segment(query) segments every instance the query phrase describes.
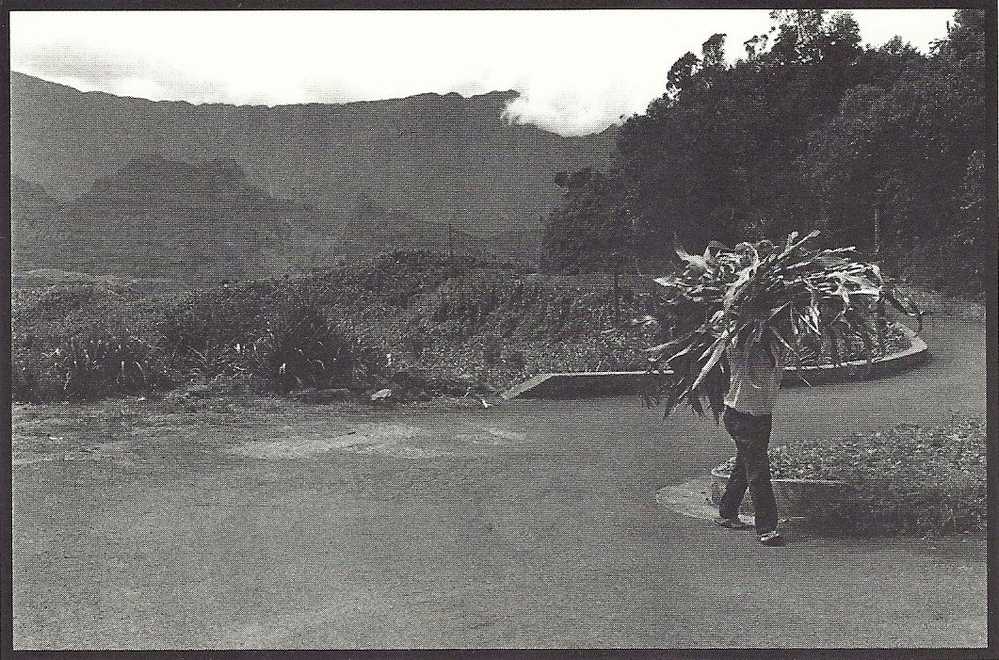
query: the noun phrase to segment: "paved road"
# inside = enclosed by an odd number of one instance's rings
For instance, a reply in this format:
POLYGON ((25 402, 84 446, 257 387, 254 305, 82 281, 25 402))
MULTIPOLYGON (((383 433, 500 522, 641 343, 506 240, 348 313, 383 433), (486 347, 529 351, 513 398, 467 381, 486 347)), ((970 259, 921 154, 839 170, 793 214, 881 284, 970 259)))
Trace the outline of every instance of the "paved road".
MULTIPOLYGON (((751 534, 723 530, 655 506, 656 488, 689 480, 731 453, 722 429, 684 414, 665 423, 631 398, 567 402, 527 401, 476 412, 331 417, 324 407, 303 406, 206 425, 195 438, 182 426, 159 425, 62 461, 30 456, 14 469, 14 634, 18 648, 389 647, 656 647, 972 646, 985 644, 985 541, 851 540, 798 537, 787 548, 760 548, 751 534)), ((901 421, 932 423, 958 413, 984 411, 984 327, 938 321, 923 332, 935 356, 928 365, 888 381, 787 391, 775 441, 868 430, 901 421)))

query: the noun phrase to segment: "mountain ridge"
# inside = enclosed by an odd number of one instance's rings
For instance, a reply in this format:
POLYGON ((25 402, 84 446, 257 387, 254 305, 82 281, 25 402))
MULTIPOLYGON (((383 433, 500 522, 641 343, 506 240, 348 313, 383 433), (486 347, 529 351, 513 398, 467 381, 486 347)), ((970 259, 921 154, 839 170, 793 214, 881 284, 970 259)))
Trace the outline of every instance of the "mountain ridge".
MULTIPOLYGON (((309 250, 309 239, 336 228, 345 231, 354 252, 440 245, 445 250, 448 224, 466 249, 535 260, 540 232, 539 221, 559 200, 563 191, 554 184, 555 173, 607 165, 614 147, 616 128, 582 137, 562 137, 534 126, 507 122, 501 112, 517 92, 508 90, 476 95, 426 93, 384 101, 248 106, 148 100, 80 90, 12 71, 11 80, 11 176, 40 187, 43 195, 20 183, 14 194, 42 200, 41 208, 25 210, 23 200, 11 200, 21 210, 18 225, 67 247, 81 243, 62 236, 87 228, 100 238, 96 200, 83 199, 98 183, 132 170, 158 167, 147 156, 198 167, 197 163, 226 162, 239 169, 244 192, 268 209, 274 199, 295 206, 289 232, 259 238, 274 243, 264 250, 250 240, 245 256, 235 247, 215 255, 188 241, 184 245, 199 259, 245 259, 249 256, 286 265, 296 249, 309 250), (363 194, 382 210, 366 217, 398 221, 395 227, 372 227, 367 236, 353 204, 363 194)), ((132 218, 148 217, 187 226, 198 209, 196 201, 172 197, 173 215, 162 210, 153 195, 123 203, 132 218)), ((99 266, 98 254, 145 271, 152 261, 176 267, 152 254, 140 233, 122 234, 120 258, 107 250, 94 252, 90 270, 99 266)), ((25 251, 23 240, 18 255, 33 257, 15 267, 59 266, 45 251, 44 241, 25 251)), ((253 223, 253 209, 222 205, 221 225, 253 223)), ((73 260, 73 247, 59 253, 73 260)), ((123 195, 132 194, 121 181, 123 195)), ((165 237, 169 228, 157 227, 165 237)))
MULTIPOLYGON (((118 99, 142 101, 150 103, 174 103, 192 107, 215 106, 227 106, 233 108, 256 108, 273 109, 322 105, 339 106, 359 104, 379 104, 423 98, 444 98, 453 96, 465 100, 470 100, 483 97, 509 97, 511 101, 522 95, 516 90, 497 90, 466 96, 458 92, 451 91, 442 94, 437 92, 423 92, 401 97, 390 97, 382 99, 335 102, 315 101, 297 103, 265 104, 238 104, 218 102, 204 102, 194 103, 181 99, 165 99, 157 100, 96 90, 85 91, 65 83, 61 83, 11 69, 10 73, 12 80, 17 77, 43 83, 79 94, 110 97, 118 99)), ((558 134, 531 123, 539 129, 551 133, 558 134)))
POLYGON ((552 178, 559 171, 606 165, 614 145, 615 130, 581 137, 563 137, 528 124, 509 123, 500 116, 515 92, 493 92, 465 98, 457 94, 426 93, 397 99, 331 104, 310 103, 273 106, 195 105, 182 101, 153 101, 98 92, 84 92, 22 74, 11 74, 11 172, 43 186, 53 196, 69 200, 84 191, 94 179, 114 173, 136 154, 153 153, 190 162, 223 157, 238 161, 252 182, 278 196, 344 211, 359 192, 368 194, 389 206, 405 207, 424 219, 435 220, 463 210, 479 219, 470 230, 488 233, 504 229, 512 217, 535 218, 551 209, 561 195, 552 178))

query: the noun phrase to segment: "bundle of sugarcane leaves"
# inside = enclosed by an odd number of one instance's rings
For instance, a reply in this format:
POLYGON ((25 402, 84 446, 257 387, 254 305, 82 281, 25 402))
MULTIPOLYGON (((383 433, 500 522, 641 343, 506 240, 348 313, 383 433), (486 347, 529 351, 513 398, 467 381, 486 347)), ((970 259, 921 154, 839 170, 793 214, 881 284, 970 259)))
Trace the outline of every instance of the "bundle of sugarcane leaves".
POLYGON ((684 400, 700 415, 705 415, 704 399, 718 422, 729 380, 728 347, 749 351, 758 343, 769 352, 787 351, 789 364, 800 366, 802 354, 825 346, 834 364, 842 364, 840 345, 863 345, 861 355, 871 363, 877 346, 885 344, 888 304, 907 315, 919 318, 921 313, 913 300, 885 279, 877 265, 856 260, 855 248, 813 249, 804 246, 820 233, 816 230, 801 238, 793 231, 782 246, 766 240, 755 243, 739 243, 733 250, 713 240, 701 256, 689 254, 677 243, 676 252, 685 264, 681 273, 655 279, 660 286, 655 315, 635 320, 638 324, 656 323, 665 342, 648 349, 651 387, 644 394, 647 405, 664 405, 666 417, 684 400))

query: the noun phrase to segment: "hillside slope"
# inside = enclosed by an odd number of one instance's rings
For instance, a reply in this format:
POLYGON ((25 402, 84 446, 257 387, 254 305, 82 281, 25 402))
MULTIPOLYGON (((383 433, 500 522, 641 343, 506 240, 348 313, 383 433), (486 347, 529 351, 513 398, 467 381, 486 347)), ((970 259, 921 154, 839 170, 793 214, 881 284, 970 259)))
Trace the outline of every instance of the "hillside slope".
POLYGON ((234 161, 220 160, 191 164, 148 155, 133 159, 112 176, 98 178, 86 192, 70 202, 56 202, 40 187, 16 178, 11 218, 12 264, 14 271, 48 268, 132 277, 170 277, 194 283, 212 282, 227 276, 262 275, 271 272, 272 251, 286 249, 294 227, 314 227, 321 219, 305 205, 272 197, 245 181, 244 173, 234 161))
POLYGON ((616 127, 597 135, 567 138, 527 125, 510 125, 500 118, 503 110, 518 94, 509 90, 465 98, 457 94, 424 94, 407 98, 369 102, 275 106, 192 105, 185 102, 158 102, 79 90, 11 72, 11 157, 13 174, 41 185, 52 195, 66 201, 89 190, 94 180, 119 170, 137 156, 156 152, 168 159, 191 162, 221 158, 233 159, 245 170, 248 182, 274 197, 288 199, 336 213, 348 210, 359 194, 366 194, 388 208, 403 208, 419 220, 435 222, 455 216, 467 231, 487 236, 525 224, 532 226, 557 203, 560 191, 552 182, 555 172, 606 164, 614 143, 616 127))
MULTIPOLYGON (((388 209, 366 195, 359 195, 346 212, 334 215, 314 209, 311 205, 275 198, 248 182, 242 169, 234 160, 220 159, 192 164, 152 154, 134 158, 112 175, 98 178, 87 192, 67 203, 51 198, 43 188, 16 176, 12 181, 14 204, 11 211, 12 263, 15 276, 48 269, 122 278, 161 279, 186 284, 214 284, 220 280, 275 275, 290 271, 306 271, 342 260, 354 261, 401 249, 423 249, 460 255, 509 256, 507 246, 464 231, 456 222, 449 233, 448 223, 432 223, 418 219, 403 209, 388 209)), ((519 243, 511 242, 514 257, 524 247, 519 243)))

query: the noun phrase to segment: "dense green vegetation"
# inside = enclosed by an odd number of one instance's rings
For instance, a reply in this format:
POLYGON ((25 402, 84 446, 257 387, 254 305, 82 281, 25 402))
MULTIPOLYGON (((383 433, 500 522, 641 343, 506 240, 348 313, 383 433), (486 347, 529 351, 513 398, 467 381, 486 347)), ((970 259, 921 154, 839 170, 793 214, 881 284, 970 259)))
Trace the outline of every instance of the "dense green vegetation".
MULTIPOLYGON (((540 275, 509 264, 472 257, 447 257, 436 253, 400 251, 364 262, 317 270, 306 275, 237 282, 179 293, 143 293, 122 282, 85 277, 73 285, 67 273, 57 273, 61 285, 17 287, 12 294, 13 399, 38 402, 65 399, 82 399, 196 387, 222 392, 234 389, 279 393, 308 388, 347 388, 359 395, 390 386, 395 400, 484 393, 502 389, 532 375, 547 372, 644 369, 648 362, 644 348, 654 343, 659 331, 629 326, 630 320, 648 313, 655 301, 648 278, 601 275, 540 275)), ((888 337, 887 351, 897 349, 894 335, 888 337)))
POLYGON ((995 227, 994 184, 986 166, 996 158, 990 130, 990 83, 985 48, 987 26, 983 11, 957 10, 946 36, 925 56, 897 38, 877 48, 861 47, 858 25, 847 11, 784 10, 772 12, 772 32, 745 42, 746 55, 731 66, 725 62, 725 34, 715 34, 705 41, 700 56, 687 52, 669 71, 664 95, 622 126, 613 163, 607 172, 585 170, 555 179, 565 189, 562 203, 545 219, 542 268, 550 272, 632 270, 667 260, 674 235, 695 252, 714 239, 730 244, 818 228, 830 245, 855 245, 879 258, 890 270, 928 279, 931 284, 980 294, 987 281, 991 228, 995 227))
POLYGON ((200 386, 280 392, 304 388, 346 387, 361 393, 388 386, 398 398, 427 398, 439 394, 488 393, 537 372, 642 368, 644 344, 631 333, 604 333, 641 312, 643 282, 631 277, 616 289, 611 277, 543 277, 504 263, 469 257, 449 257, 427 252, 398 252, 360 263, 319 270, 303 276, 241 282, 171 295, 142 295, 121 284, 96 283, 15 289, 13 300, 13 391, 15 400, 30 401, 95 398, 112 394, 200 386))
MULTIPOLYGON (((813 440, 771 448, 770 459, 773 478, 840 480, 852 484, 858 492, 847 502, 815 503, 816 510, 808 515, 810 526, 827 531, 844 531, 856 534, 904 533, 938 535, 950 533, 984 532, 986 524, 986 492, 985 469, 986 431, 985 419, 954 419, 950 424, 928 427, 907 424, 865 435, 860 434, 835 441, 813 440)), ((730 471, 734 457, 720 468, 730 471)))

